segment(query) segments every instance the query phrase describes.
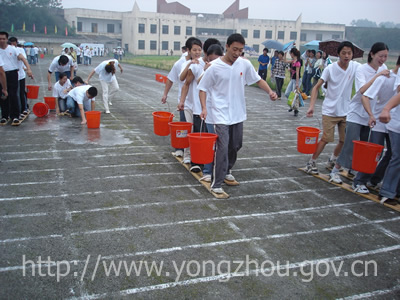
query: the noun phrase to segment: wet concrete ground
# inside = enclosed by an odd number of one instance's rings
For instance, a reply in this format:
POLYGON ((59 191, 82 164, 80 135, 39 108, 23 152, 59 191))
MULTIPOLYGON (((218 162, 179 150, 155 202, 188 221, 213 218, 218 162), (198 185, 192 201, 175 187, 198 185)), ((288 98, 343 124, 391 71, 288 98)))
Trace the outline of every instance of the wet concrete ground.
MULTIPOLYGON (((244 129, 244 144, 232 174, 242 183, 237 187, 224 187, 231 197, 225 200, 215 199, 172 157, 169 137, 160 137, 153 134, 152 112, 168 108, 160 103, 164 85, 155 81, 155 74, 166 72, 123 64, 125 73, 117 75, 121 89, 113 102, 110 115, 102 114, 100 129, 88 129, 80 124, 80 120, 55 116, 54 110, 45 118, 36 118, 32 113, 20 127, 0 127, 0 294, 1 299, 99 299, 141 298, 152 299, 322 299, 348 298, 396 299, 400 294, 400 215, 396 212, 298 171, 309 157, 296 151, 296 128, 301 125, 318 127, 317 119, 305 119, 303 107, 298 118, 287 112, 285 101, 271 102, 259 88, 250 87, 246 90, 248 117, 244 129)), ((33 68, 36 84, 40 85, 40 100, 30 100, 31 105, 51 94, 46 89, 46 70, 51 60, 45 59, 33 68)), ((321 171, 334 146, 329 144, 319 161, 321 171)), ((169 95, 172 110, 176 103, 177 90, 174 86, 169 95)), ((92 68, 81 66, 77 73, 85 79, 92 68)), ((101 89, 96 75, 90 83, 101 89)), ((102 112, 101 95, 97 99, 97 108, 102 112)), ((93 68, 101 59, 94 59, 93 68)))

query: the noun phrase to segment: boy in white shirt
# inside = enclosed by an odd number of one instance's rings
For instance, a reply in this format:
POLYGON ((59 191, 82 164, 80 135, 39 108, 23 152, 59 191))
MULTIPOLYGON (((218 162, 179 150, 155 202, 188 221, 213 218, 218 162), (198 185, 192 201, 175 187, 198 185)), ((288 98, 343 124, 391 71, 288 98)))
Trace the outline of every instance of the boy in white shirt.
POLYGON ((82 121, 81 124, 83 125, 87 123, 84 111, 93 111, 95 108, 95 98, 94 98, 97 94, 97 89, 89 85, 83 85, 74 88, 68 93, 67 100, 67 104, 68 112, 73 116, 81 117, 82 121))
POLYGON ((327 144, 334 141, 334 134, 336 125, 338 126, 339 136, 339 141, 335 148, 331 158, 339 156, 341 150, 343 146, 345 138, 346 118, 351 97, 354 78, 357 70, 360 64, 352 60, 354 52, 354 46, 351 42, 345 41, 339 45, 338 49, 339 61, 334 63, 325 68, 318 82, 312 90, 309 108, 307 112, 307 117, 312 117, 314 112, 314 107, 320 87, 326 82, 328 86, 325 98, 322 107, 322 118, 323 134, 318 144, 315 152, 310 159, 306 166, 306 172, 310 174, 318 174, 318 170, 316 166, 316 160, 319 156, 327 144))
POLYGON ((55 73, 55 78, 57 82, 59 79, 59 75, 60 73, 64 73, 72 80, 74 76, 74 63, 72 57, 71 57, 67 55, 61 55, 56 57, 55 57, 49 67, 47 76, 48 84, 48 89, 50 92, 52 88, 51 79, 51 75, 54 71, 55 73))
POLYGON ((57 115, 65 115, 66 107, 66 102, 69 91, 71 91, 73 87, 70 81, 65 73, 60 73, 59 75, 59 79, 55 84, 53 88, 53 92, 52 95, 57 98, 56 101, 56 111, 57 115))
POLYGON ((276 100, 277 96, 271 89, 265 81, 258 75, 250 61, 240 58, 241 53, 244 51, 245 41, 242 35, 236 33, 229 36, 226 45, 226 54, 214 61, 204 74, 198 86, 202 110, 200 117, 205 120, 207 116, 207 111, 206 102, 208 93, 211 97, 208 100, 212 102, 211 109, 212 120, 208 122, 214 124, 215 132, 218 136, 217 142, 211 187, 212 191, 218 194, 224 193, 221 186, 225 179, 231 182, 236 181, 231 172, 237 158, 237 153, 240 149, 242 145, 243 133, 243 123, 246 119, 246 106, 244 94, 244 86, 256 83, 262 89, 267 92, 272 100, 276 100))

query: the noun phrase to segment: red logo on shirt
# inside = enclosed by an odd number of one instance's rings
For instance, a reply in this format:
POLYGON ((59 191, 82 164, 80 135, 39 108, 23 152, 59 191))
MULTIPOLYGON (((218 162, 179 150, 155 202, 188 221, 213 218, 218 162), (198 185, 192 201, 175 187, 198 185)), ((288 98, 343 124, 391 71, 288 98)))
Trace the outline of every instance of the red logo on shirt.
POLYGON ((241 76, 244 74, 241 72, 240 75, 241 76))

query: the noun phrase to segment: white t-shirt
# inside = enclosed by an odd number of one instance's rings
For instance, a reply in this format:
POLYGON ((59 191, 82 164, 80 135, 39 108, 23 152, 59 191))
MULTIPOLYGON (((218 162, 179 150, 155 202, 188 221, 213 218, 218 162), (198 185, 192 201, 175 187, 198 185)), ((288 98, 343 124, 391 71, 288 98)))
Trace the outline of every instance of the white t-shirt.
MULTIPOLYGON (((363 125, 368 126, 369 115, 364 108, 361 100, 362 96, 359 90, 368 82, 378 73, 382 71, 387 69, 386 65, 384 64, 376 71, 368 63, 361 65, 358 69, 356 73, 355 87, 356 93, 350 102, 349 107, 349 111, 347 117, 347 121, 363 125)), ((375 99, 370 101, 371 108, 373 109, 375 102, 375 99)))
POLYGON ((59 65, 58 61, 60 57, 60 56, 55 57, 49 67, 48 71, 52 73, 55 72, 65 72, 70 71, 70 69, 73 65, 73 58, 68 55, 64 55, 67 56, 69 60, 68 63, 64 66, 59 65))
POLYGON ((393 87, 397 75, 390 70, 390 77, 388 78, 385 76, 379 76, 363 95, 371 99, 375 99, 376 101, 375 105, 372 111, 376 120, 376 124, 372 130, 374 131, 386 133, 387 132, 386 128, 386 124, 379 121, 379 117, 384 107, 391 98, 396 94, 392 87, 393 87))
MULTIPOLYGON (((202 110, 199 95, 199 91, 197 88, 198 84, 197 82, 203 72, 205 64, 205 62, 201 57, 199 60, 199 64, 193 64, 189 66, 189 68, 192 72, 194 76, 194 78, 192 82, 189 86, 187 97, 185 101, 185 109, 187 109, 191 110, 194 115, 200 115, 202 110)), ((181 73, 183 72, 183 71, 190 62, 191 61, 186 61, 186 62, 182 64, 181 73)))
MULTIPOLYGON (((24 65, 23 61, 19 60, 18 63, 19 67, 18 74, 18 80, 21 80, 26 78, 26 74, 24 69, 25 65, 24 65)), ((27 58, 26 54, 23 48, 20 48, 16 47, 17 52, 23 56, 26 60, 27 58)))
POLYGON ((180 101, 181 92, 184 82, 180 81, 179 74, 180 76, 181 68, 183 63, 186 62, 186 56, 188 55, 183 55, 188 53, 184 53, 179 60, 175 62, 172 68, 167 77, 168 79, 174 83, 178 82, 178 104, 180 101))
POLYGON ((95 98, 89 99, 86 94, 86 91, 92 86, 88 85, 83 85, 81 86, 75 87, 75 88, 71 90, 68 94, 68 96, 71 96, 78 104, 82 104, 86 105, 82 102, 95 101, 95 98))
MULTIPOLYGON (((394 132, 400 134, 400 110, 398 106, 394 108, 393 108, 390 113, 391 114, 391 118, 390 122, 386 125, 387 130, 393 131, 394 132)), ((397 149, 392 149, 395 150, 399 150, 397 149)))
POLYGON ((0 55, 0 67, 4 67, 4 63, 2 58, 0 55))
POLYGON ((95 69, 95 72, 99 75, 99 79, 102 81, 109 82, 113 82, 111 81, 116 80, 116 78, 115 74, 109 73, 106 72, 105 68, 108 63, 113 62, 116 69, 118 66, 118 60, 114 59, 110 59, 112 60, 108 60, 104 61, 98 65, 95 69))
POLYGON ((207 122, 211 124, 216 124, 233 125, 245 121, 247 117, 246 112, 246 106, 244 90, 245 85, 251 85, 262 79, 257 73, 249 60, 239 58, 231 65, 227 64, 219 57, 207 70, 204 74, 197 88, 211 94, 211 112, 212 118, 207 122))
POLYGON ((68 78, 67 81, 62 85, 61 85, 58 80, 54 85, 53 90, 53 94, 52 92, 53 97, 57 97, 64 99, 67 97, 68 93, 69 92, 65 93, 64 91, 72 86, 70 81, 68 78))
POLYGON ((344 70, 339 66, 338 61, 332 64, 325 68, 321 76, 321 78, 323 81, 328 83, 328 85, 325 98, 322 105, 322 115, 334 117, 342 117, 346 116, 348 111, 348 107, 351 97, 353 82, 357 69, 360 65, 358 62, 350 61, 348 66, 346 70, 344 70))
POLYGON ((400 84, 400 72, 397 73, 399 74, 397 74, 393 89, 396 90, 397 90, 397 88, 400 84))
POLYGON ((15 47, 13 46, 8 45, 5 50, 0 48, 0 56, 2 57, 4 65, 3 66, 4 71, 10 71, 17 70, 19 69, 18 58, 19 53, 15 47))

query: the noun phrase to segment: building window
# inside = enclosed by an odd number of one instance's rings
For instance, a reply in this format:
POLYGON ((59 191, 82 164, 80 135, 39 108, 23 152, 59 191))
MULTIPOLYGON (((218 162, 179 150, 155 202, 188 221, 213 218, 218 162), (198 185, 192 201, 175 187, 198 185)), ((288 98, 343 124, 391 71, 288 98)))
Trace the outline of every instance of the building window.
POLYGON ((98 24, 96 23, 91 23, 91 32, 93 33, 97 33, 98 31, 98 24))
POLYGON ((253 47, 254 50, 256 50, 254 51, 258 53, 259 51, 259 45, 257 44, 258 45, 254 44, 253 47))
POLYGON ((241 35, 245 38, 249 37, 248 36, 248 30, 246 29, 242 29, 241 31, 241 35))
POLYGON ((253 33, 253 38, 260 38, 260 30, 254 30, 253 33))
POLYGON ((125 51, 128 52, 129 50, 129 45, 127 44, 125 44, 125 51))
POLYGON ((114 33, 115 32, 115 28, 114 24, 107 24, 107 33, 114 33))
POLYGON ((297 32, 295 32, 291 31, 290 34, 290 40, 297 40, 297 32))
POLYGON ((162 50, 168 50, 169 49, 168 42, 169 41, 162 41, 162 50))
POLYGON ((151 24, 150 27, 150 33, 155 34, 157 33, 157 25, 155 24, 151 24))
POLYGON ((284 33, 286 32, 282 31, 278 31, 278 39, 280 39, 284 40, 284 33))
POLYGON ((82 32, 82 22, 77 22, 77 30, 78 32, 82 32))
POLYGON ((169 32, 169 26, 167 25, 162 25, 162 34, 168 34, 169 32))
POLYGON ((175 41, 174 44, 174 51, 179 51, 181 49, 180 42, 178 41, 179 42, 175 41))
POLYGON ((139 40, 138 43, 138 49, 140 50, 144 50, 145 48, 145 40, 139 40))
POLYGON ((192 27, 191 26, 187 26, 186 29, 186 35, 189 36, 190 35, 191 37, 192 33, 192 27))
POLYGON ((305 33, 301 33, 300 36, 300 41, 307 41, 307 34, 305 33))
POLYGON ((157 41, 151 40, 150 43, 150 50, 157 50, 157 41))
POLYGON ((180 35, 181 33, 181 27, 179 26, 174 26, 174 35, 180 35))
POLYGON ((316 34, 316 40, 322 41, 322 34, 316 34))
MULTIPOLYGON (((332 37, 332 39, 340 39, 341 37, 341 36, 337 34, 333 34, 332 37)), ((321 38, 321 40, 322 40, 322 39, 321 38)))
POLYGON ((138 24, 138 33, 145 33, 145 24, 138 24))
POLYGON ((266 30, 265 34, 265 38, 268 39, 272 39, 272 31, 270 30, 266 30))

